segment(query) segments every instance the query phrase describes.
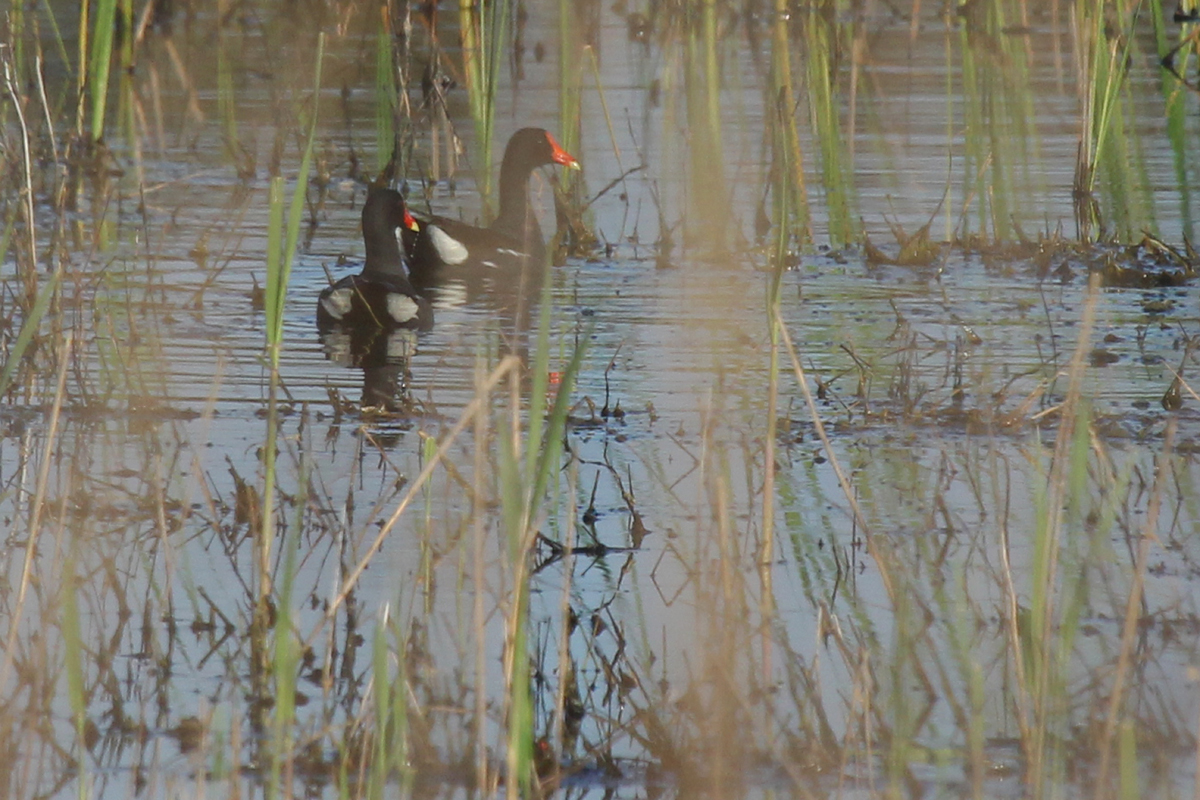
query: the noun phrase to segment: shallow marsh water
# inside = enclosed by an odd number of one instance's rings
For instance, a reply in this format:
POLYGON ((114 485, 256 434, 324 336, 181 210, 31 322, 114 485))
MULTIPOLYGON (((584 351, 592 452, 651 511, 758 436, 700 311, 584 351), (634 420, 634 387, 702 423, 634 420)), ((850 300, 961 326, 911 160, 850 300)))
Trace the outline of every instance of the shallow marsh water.
MULTIPOLYGON (((762 87, 771 18, 721 17, 720 152, 699 152, 687 94, 695 66, 665 11, 645 42, 626 10, 591 5, 598 87, 584 55, 579 158, 591 193, 644 163, 591 206, 589 224, 612 247, 550 269, 552 368, 586 342, 562 464, 537 525, 547 540, 592 547, 572 556, 539 542, 528 579, 534 738, 547 740, 567 774, 557 792, 577 795, 724 794, 1008 796, 1088 793, 1105 748, 1121 754, 1120 776, 1146 795, 1190 794, 1195 783, 1197 603, 1197 400, 1167 413, 1161 403, 1197 329, 1197 287, 1100 290, 1090 340, 1078 342, 1088 298, 1084 259, 1057 256, 1048 271, 1028 251, 951 248, 924 268, 869 265, 859 238, 835 243, 806 102, 799 105, 815 245, 793 241, 780 307, 834 448, 823 448, 785 350, 770 451, 769 245, 752 243, 770 168, 762 87), (1028 689, 1046 501, 1058 497, 1065 509, 1052 663, 1041 695, 1028 689), (1054 495, 1052 463, 1070 356, 1086 352, 1074 492, 1054 495), (1031 708, 1044 711, 1047 786, 1028 785, 1031 708), (765 453, 773 451, 771 525, 764 522, 765 453), (719 171, 728 196, 698 196, 719 171), (726 248, 712 247, 711 230, 725 225, 726 248), (663 257, 661 220, 675 247, 663 257), (831 455, 853 488, 843 492, 831 455)), ((35 375, 0 413, 5 547, 4 770, 13 796, 255 796, 270 787, 270 714, 254 666, 254 519, 267 421, 264 322, 249 298, 265 267, 267 162, 282 93, 303 91, 315 30, 269 2, 228 27, 243 145, 257 154, 257 176, 242 181, 222 148, 211 17, 197 11, 171 35, 151 33, 136 78, 161 80, 163 135, 148 122, 142 149, 111 135, 115 173, 72 216, 62 329, 74 333, 62 417, 52 415, 56 374, 35 375), (28 543, 36 541, 29 594, 17 603, 28 543), (169 43, 176 43, 189 83, 172 71, 169 43)), ((478 372, 498 362, 506 325, 486 303, 439 306, 433 331, 388 343, 411 410, 398 416, 359 413, 364 371, 339 364, 315 332, 315 294, 361 255, 361 184, 345 177, 351 153, 374 165, 373 16, 352 5, 319 5, 330 45, 317 140, 330 183, 310 190, 310 220, 286 296, 278 577, 295 547, 291 625, 305 650, 288 789, 313 796, 475 793, 478 737, 489 765, 504 762, 506 616, 513 590, 495 487, 508 392, 497 393, 486 437, 469 427, 388 534, 333 626, 319 625, 328 604, 475 393, 478 372), (377 710, 380 675, 397 675, 407 710, 404 764, 373 786, 361 737, 377 710)), ((855 214, 874 244, 895 253, 887 220, 911 234, 929 219, 949 237, 1016 222, 1029 234, 1075 233, 1071 191, 1080 128, 1073 41, 1065 20, 1035 11, 1029 30, 981 43, 967 22, 925 14, 918 29, 869 3, 857 61, 844 52, 836 74, 855 214), (968 70, 994 71, 996 83, 967 83, 968 70)), ((1144 226, 1182 249, 1196 168, 1168 142, 1163 84, 1146 20, 1136 25, 1120 143, 1133 174, 1106 174, 1102 204, 1112 228, 1133 244, 1144 226)), ((525 123, 557 130, 559 9, 529 3, 520 82, 505 69, 498 101, 497 142, 525 123)), ((466 169, 428 194, 434 211, 475 218, 480 198, 466 169)), ((460 88, 448 108, 469 155, 479 152, 460 88)), ((406 186, 418 198, 430 147, 419 129, 406 186)), ((1197 135, 1196 98, 1186 95, 1185 135, 1197 135)), ((409 44, 418 65, 429 44, 419 23, 409 44)), ((793 56, 800 65, 806 13, 794 23, 793 56)), ((16 237, 5 257, 5 278, 16 274, 16 237)), ((295 144, 288 144, 282 174, 295 175, 295 144)), ((458 38, 443 9, 442 45, 458 38)))

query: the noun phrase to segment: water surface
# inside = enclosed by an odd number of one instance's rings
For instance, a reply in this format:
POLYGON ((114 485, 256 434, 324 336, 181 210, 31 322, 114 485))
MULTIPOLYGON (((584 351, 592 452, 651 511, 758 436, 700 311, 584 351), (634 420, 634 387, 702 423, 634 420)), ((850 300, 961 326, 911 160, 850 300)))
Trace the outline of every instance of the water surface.
MULTIPOLYGON (((1189 376, 1196 287, 1104 288, 1088 301, 1088 259, 1129 258, 1117 245, 1044 261, 1032 250, 991 244, 1078 236, 1071 194, 1081 127, 1078 44, 1064 16, 1037 9, 1018 33, 925 12, 914 27, 877 3, 859 21, 838 16, 843 48, 832 70, 840 151, 817 134, 806 27, 826 24, 803 11, 788 25, 811 225, 792 229, 778 306, 833 448, 823 445, 785 347, 770 410, 772 238, 754 230, 771 183, 770 16, 723 8, 717 58, 720 150, 707 150, 693 102, 704 96, 688 14, 652 13, 652 34, 631 37, 630 8, 580 7, 593 37, 573 68, 559 62, 559 8, 534 2, 520 32, 526 52, 501 71, 494 150, 524 124, 561 131, 560 96, 576 68, 582 76, 578 146, 587 197, 640 165, 590 206, 585 219, 605 246, 549 268, 549 365, 557 372, 585 345, 562 458, 535 522, 545 539, 591 547, 568 558, 543 542, 528 557, 534 738, 551 742, 571 793, 872 794, 888 786, 915 795, 1021 795, 1029 762, 1029 639, 1056 442, 1072 353, 1084 352, 1075 491, 1056 500, 1065 508, 1053 625, 1047 785, 1075 794, 1097 773, 1112 686, 1125 687, 1117 722, 1145 793, 1191 791, 1197 702, 1191 675, 1196 643, 1196 398, 1170 413, 1161 404, 1177 370, 1189 376), (921 268, 868 263, 863 238, 895 255, 897 230, 911 234, 930 220, 934 240, 984 238, 989 247, 950 246, 921 268), (852 212, 840 221, 831 198, 841 192, 852 212), (1080 342, 1088 302, 1096 325, 1080 342), (832 179, 835 155, 850 183, 832 179)), ((267 170, 277 131, 285 131, 281 175, 297 174, 298 108, 319 28, 329 47, 317 134, 319 161, 285 305, 275 580, 294 547, 293 630, 305 648, 295 740, 305 746, 292 786, 316 797, 366 790, 334 767, 374 709, 376 653, 406 676, 414 786, 393 772, 382 793, 470 794, 481 740, 486 763, 503 763, 505 619, 515 580, 503 536, 501 438, 513 414, 507 389, 494 394, 486 432, 469 425, 393 527, 332 626, 319 621, 430 457, 475 396, 477 380, 511 351, 530 357, 537 343, 486 302, 440 305, 433 331, 392 341, 389 385, 408 410, 391 416, 360 411, 366 377, 315 332, 315 295, 363 256, 358 215, 376 159, 375 16, 330 3, 302 22, 290 4, 260 3, 224 25, 204 9, 179 10, 172 32, 150 31, 133 77, 141 96, 138 136, 110 135, 114 174, 88 187, 66 222, 64 299, 45 326, 73 335, 61 414, 52 415, 56 373, 33 375, 0 414, 7 575, 3 731, 13 792, 35 796, 166 796, 259 791, 266 774, 250 625, 256 589, 253 528, 268 421, 264 318, 250 297, 265 280, 267 170), (223 141, 216 47, 228 47, 240 137, 256 168, 241 179, 223 141), (87 747, 81 750, 67 664, 80 662, 87 747), (81 654, 64 634, 72 601, 78 608, 81 654), (34 579, 17 607, 27 547, 34 579)), ((1135 245, 1143 227, 1183 252, 1194 167, 1169 134, 1166 109, 1177 89, 1157 64, 1149 20, 1135 24, 1115 144, 1131 173, 1104 172, 1099 193, 1109 232, 1135 245)), ((472 170, 481 153, 460 81, 457 19, 442 8, 439 32, 452 77, 448 115, 467 155, 453 177, 428 184, 433 144, 423 112, 415 112, 403 183, 414 206, 474 221, 482 209, 472 170)), ((418 16, 400 61, 414 108, 431 37, 418 16)), ((529 427, 529 378, 516 385, 516 420, 529 427)), ((1184 137, 1196 134, 1195 98, 1182 94, 1184 137)), ((548 205, 550 170, 535 176, 536 195, 548 205)), ((39 195, 50 244, 55 206, 39 195)), ((62 65, 48 57, 47 74, 61 91, 62 65)), ((3 265, 17 276, 15 237, 3 265)))

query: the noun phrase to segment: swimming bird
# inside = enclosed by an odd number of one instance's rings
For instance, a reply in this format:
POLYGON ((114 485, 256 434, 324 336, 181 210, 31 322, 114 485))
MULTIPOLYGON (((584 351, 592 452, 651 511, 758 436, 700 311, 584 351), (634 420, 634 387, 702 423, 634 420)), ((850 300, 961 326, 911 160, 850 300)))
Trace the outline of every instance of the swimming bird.
POLYGON ((579 162, 562 148, 547 130, 529 127, 519 130, 510 138, 501 163, 498 200, 499 214, 489 226, 480 227, 438 215, 427 220, 417 219, 417 231, 404 234, 412 252, 412 281, 418 287, 435 286, 458 266, 469 267, 499 268, 525 265, 528 261, 539 265, 545 259, 545 245, 537 218, 530 204, 529 183, 532 172, 540 166, 556 164, 579 169, 579 162))
POLYGON ((346 328, 407 328, 427 331, 433 324, 432 306, 415 290, 409 276, 404 249, 396 234, 397 228, 412 230, 417 226, 398 191, 380 186, 370 185, 362 213, 362 225, 366 256, 361 273, 343 278, 321 292, 317 304, 318 327, 326 329, 338 326, 346 328))

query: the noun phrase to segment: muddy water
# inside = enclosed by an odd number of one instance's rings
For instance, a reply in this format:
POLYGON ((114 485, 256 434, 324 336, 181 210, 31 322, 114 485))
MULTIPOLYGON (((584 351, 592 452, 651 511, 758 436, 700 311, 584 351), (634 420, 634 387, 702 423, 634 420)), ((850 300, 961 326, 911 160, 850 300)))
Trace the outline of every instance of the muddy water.
MULTIPOLYGON (((761 73, 765 50, 733 27, 720 46, 722 151, 696 156, 686 114, 684 53, 670 41, 632 42, 625 16, 599 8, 595 75, 585 75, 580 158, 591 193, 643 162, 645 166, 592 204, 590 223, 612 250, 570 259, 550 272, 552 369, 585 342, 564 463, 538 525, 546 538, 594 546, 564 562, 544 543, 532 557, 529 660, 535 665, 534 734, 560 743, 570 792, 638 795, 710 785, 731 792, 868 792, 892 781, 914 792, 1019 794, 1023 769, 1007 573, 1020 606, 1031 604, 1038 534, 1068 366, 1087 306, 1087 266, 1067 258, 1046 275, 1028 255, 948 250, 929 267, 868 266, 859 247, 804 247, 782 279, 781 310, 834 448, 820 443, 789 357, 782 352, 774 450, 773 553, 762 566, 769 373, 768 260, 753 230, 767 175, 761 73), (698 163, 724 175, 728 198, 701 198, 688 176, 698 163), (553 710, 564 674, 579 728, 560 735, 553 710), (715 207, 730 247, 699 246, 715 207), (862 743, 910 742, 891 767, 862 743), (662 219, 676 242, 669 260, 657 257, 662 219), (853 488, 842 491, 832 455, 853 488)), ((49 463, 33 600, 15 620, 11 589, 4 604, 22 665, 66 660, 55 585, 74 568, 85 647, 86 718, 98 735, 77 771, 65 757, 76 741, 65 676, 36 734, 19 742, 21 787, 64 798, 82 781, 100 796, 257 792, 253 747, 220 759, 230 737, 253 740, 248 682, 254 558, 243 482, 258 483, 265 430, 264 318, 249 301, 266 252, 265 180, 241 182, 224 156, 201 16, 174 34, 188 60, 204 120, 187 116, 185 92, 166 78, 164 136, 141 160, 118 143, 106 246, 72 251, 76 358, 65 413, 49 438, 50 378, 5 413, 3 517, 18 522, 4 552, 11 586, 19 585, 40 466, 49 463), (208 737, 193 749, 194 720, 208 737)), ((433 331, 391 343, 393 372, 378 378, 410 402, 410 412, 385 418, 357 413, 366 377, 315 334, 315 294, 363 253, 357 221, 364 188, 345 176, 350 147, 373 157, 372 34, 329 21, 330 59, 318 137, 333 176, 324 193, 313 187, 310 228, 289 285, 283 361, 282 528, 297 548, 295 628, 312 648, 298 735, 318 743, 297 784, 319 797, 339 794, 325 765, 345 737, 325 735, 370 708, 371 633, 385 606, 403 633, 412 704, 421 712, 413 744, 427 793, 461 795, 470 783, 477 669, 484 675, 487 760, 503 759, 503 617, 509 587, 497 504, 474 516, 470 500, 477 447, 494 475, 497 447, 466 434, 385 540, 335 627, 310 635, 344 572, 357 563, 424 464, 423 442, 443 436, 473 398, 477 365, 494 365, 510 332, 487 302, 440 305, 433 331), (476 531, 482 531, 483 576, 472 569, 476 531)), ((1196 400, 1169 414, 1160 405, 1197 325, 1196 287, 1101 290, 1083 378, 1092 416, 1085 484, 1069 508, 1061 584, 1074 627, 1053 727, 1061 735, 1103 723, 1141 530, 1154 526, 1126 712, 1142 750, 1146 791, 1189 791, 1196 694, 1188 676, 1195 650, 1196 400), (1158 468, 1169 425, 1174 454, 1158 468)), ((838 85, 855 84, 853 186, 858 215, 875 244, 896 251, 887 221, 911 233, 932 217, 935 238, 976 213, 975 170, 1006 170, 1008 210, 1028 233, 1074 232, 1070 190, 1079 135, 1070 37, 1047 16, 995 48, 970 42, 976 69, 1000 69, 1022 54, 1028 89, 996 99, 990 162, 971 162, 969 98, 963 96, 960 31, 927 17, 918 34, 876 8, 866 22, 868 49, 854 77, 843 63, 838 85)), ((1129 146, 1149 189, 1127 203, 1172 244, 1189 230, 1186 187, 1169 156, 1158 77, 1146 52, 1131 73, 1129 146)), ((498 141, 526 123, 558 129, 557 10, 535 4, 525 25, 521 81, 506 72, 498 103, 498 141)), ((301 47, 282 49, 267 72, 248 25, 238 95, 244 135, 267 161, 272 73, 312 71, 301 47)), ((475 219, 480 199, 467 170, 430 190, 434 211, 475 219)), ((814 136, 804 134, 816 243, 829 238, 814 136)), ((1059 757, 1078 771, 1095 768, 1094 740, 1078 735, 1059 757)), ((449 106, 468 153, 478 149, 459 88, 449 106)), ((17 668, 3 692, 20 702, 30 677, 17 668)), ((78 214, 88 236, 95 230, 96 200, 78 214)))

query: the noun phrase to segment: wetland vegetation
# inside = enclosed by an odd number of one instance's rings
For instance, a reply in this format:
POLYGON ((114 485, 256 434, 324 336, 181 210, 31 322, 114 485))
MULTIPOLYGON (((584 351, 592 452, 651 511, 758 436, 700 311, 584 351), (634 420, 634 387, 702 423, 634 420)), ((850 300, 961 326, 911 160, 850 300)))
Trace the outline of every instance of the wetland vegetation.
POLYGON ((456 3, 344 0, 13 0, 0 15, 0 509, 7 532, 0 547, 0 793, 13 797, 915 796, 1176 797, 1199 792, 1200 402, 1191 384, 1200 324, 1192 215, 1200 105, 1197 11, 1152 0, 497 0, 456 3), (513 131, 544 126, 583 169, 535 171, 530 192, 550 241, 544 270, 518 289, 496 277, 430 292, 437 319, 423 330, 317 330, 317 295, 364 258, 359 218, 369 182, 394 185, 415 214, 487 223, 497 214, 499 156, 513 131))

